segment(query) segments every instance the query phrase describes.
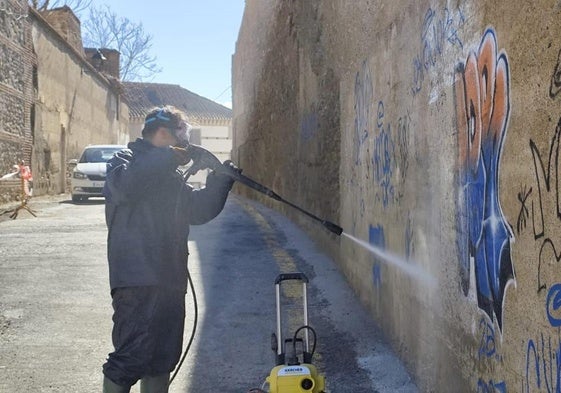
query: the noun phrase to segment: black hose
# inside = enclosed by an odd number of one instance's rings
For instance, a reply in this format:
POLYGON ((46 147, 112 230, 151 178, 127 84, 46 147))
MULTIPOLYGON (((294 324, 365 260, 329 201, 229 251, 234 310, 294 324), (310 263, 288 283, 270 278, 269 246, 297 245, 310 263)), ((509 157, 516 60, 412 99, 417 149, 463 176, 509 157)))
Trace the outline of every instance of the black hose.
MULTIPOLYGON (((193 296, 194 310, 194 317, 193 326, 191 334, 189 341, 179 362, 175 369, 173 374, 169 382, 169 386, 173 382, 184 362, 194 339, 196 331, 198 320, 198 307, 196 294, 194 286, 191 275, 187 268, 187 273, 188 283, 191 290, 193 296)), ((182 174, 183 180, 182 187, 185 187, 188 179, 190 176, 189 172, 187 172, 182 174)), ((179 201, 179 197, 176 206, 176 213, 178 215, 177 208, 179 201)))
POLYGON ((183 364, 185 360, 194 339, 196 331, 198 318, 198 308, 196 295, 192 279, 189 270, 187 273, 189 285, 193 296, 194 310, 194 318, 192 332, 188 343, 185 349, 180 361, 176 367, 175 371, 170 379, 169 384, 172 383, 183 364))
POLYGON ((308 325, 304 325, 302 326, 296 330, 293 336, 293 346, 294 354, 296 354, 296 344, 297 336, 300 331, 305 329, 310 331, 313 335, 313 345, 310 354, 311 357, 315 353, 317 338, 315 330, 310 326, 308 325))

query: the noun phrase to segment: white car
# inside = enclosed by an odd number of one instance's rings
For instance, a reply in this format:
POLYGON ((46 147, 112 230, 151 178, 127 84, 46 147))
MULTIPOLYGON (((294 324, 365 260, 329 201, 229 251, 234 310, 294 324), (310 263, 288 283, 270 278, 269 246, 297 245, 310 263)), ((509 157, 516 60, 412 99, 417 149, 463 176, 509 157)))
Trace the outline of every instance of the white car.
POLYGON ((75 202, 88 199, 90 197, 103 197, 102 191, 104 186, 106 175, 106 163, 117 152, 128 147, 122 145, 89 145, 83 151, 79 160, 71 160, 70 163, 76 165, 72 172, 71 183, 71 189, 72 201, 75 202))

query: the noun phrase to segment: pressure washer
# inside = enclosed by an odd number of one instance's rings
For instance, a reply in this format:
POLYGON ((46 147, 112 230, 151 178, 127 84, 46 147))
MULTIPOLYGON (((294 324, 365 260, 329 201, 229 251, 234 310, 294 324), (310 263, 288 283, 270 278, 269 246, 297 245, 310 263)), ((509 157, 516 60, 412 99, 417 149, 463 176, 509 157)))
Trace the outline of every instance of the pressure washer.
POLYGON ((305 274, 299 272, 281 274, 275 279, 276 295, 276 315, 277 331, 272 336, 272 348, 276 355, 276 365, 271 371, 266 380, 269 386, 269 393, 323 393, 325 389, 325 377, 319 373, 317 369, 312 363, 312 358, 315 351, 317 338, 315 330, 309 325, 308 318, 307 289, 308 279, 305 274), (292 337, 283 339, 281 303, 281 283, 289 280, 296 280, 302 282, 303 314, 303 325, 296 329, 292 337), (313 336, 313 343, 311 347, 309 338, 310 332, 313 336), (302 331, 304 338, 298 336, 302 331))
MULTIPOLYGON (((323 393, 325 389, 325 377, 319 373, 312 361, 317 339, 315 330, 308 323, 307 285, 309 280, 302 272, 281 274, 275 279, 276 298, 277 332, 272 334, 271 347, 275 354, 275 365, 266 379, 265 384, 269 385, 269 393, 323 393), (290 280, 300 281, 302 285, 303 311, 303 325, 296 329, 292 337, 283 339, 281 308, 281 283, 290 280), (310 333, 313 337, 313 342, 310 349, 310 333), (298 336, 303 333, 304 339, 298 336)), ((327 220, 322 219, 283 198, 272 190, 248 177, 229 160, 222 164, 215 155, 198 145, 189 145, 192 161, 191 165, 185 172, 184 176, 185 180, 200 170, 209 169, 221 174, 226 175, 239 182, 280 202, 285 203, 318 222, 331 232, 339 236, 344 232, 341 227, 327 220)), ((197 309, 195 293, 190 273, 188 277, 195 304, 194 327, 188 345, 170 381, 172 382, 185 359, 195 334, 197 319, 197 309)), ((251 393, 268 393, 260 388, 248 390, 251 393)))

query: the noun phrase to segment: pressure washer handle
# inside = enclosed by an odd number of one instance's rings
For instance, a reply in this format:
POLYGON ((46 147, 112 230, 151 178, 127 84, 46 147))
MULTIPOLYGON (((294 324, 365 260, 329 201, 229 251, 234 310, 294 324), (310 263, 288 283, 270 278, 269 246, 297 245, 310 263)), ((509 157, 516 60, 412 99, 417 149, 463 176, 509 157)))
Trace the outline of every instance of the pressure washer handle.
MULTIPOLYGON (((283 363, 285 354, 284 351, 284 342, 282 334, 281 299, 280 286, 283 281, 298 280, 302 282, 303 312, 303 325, 308 327, 308 314, 307 291, 307 285, 309 281, 306 275, 300 272, 296 272, 292 273, 285 273, 278 275, 275 281, 276 295, 277 330, 277 365, 283 363)), ((304 347, 305 352, 309 354, 309 339, 308 330, 305 330, 304 334, 305 338, 304 347)))
POLYGON ((283 281, 292 280, 299 280, 305 283, 308 283, 309 281, 307 277, 304 273, 298 272, 294 273, 283 273, 277 276, 277 277, 275 281, 275 285, 279 284, 283 281))

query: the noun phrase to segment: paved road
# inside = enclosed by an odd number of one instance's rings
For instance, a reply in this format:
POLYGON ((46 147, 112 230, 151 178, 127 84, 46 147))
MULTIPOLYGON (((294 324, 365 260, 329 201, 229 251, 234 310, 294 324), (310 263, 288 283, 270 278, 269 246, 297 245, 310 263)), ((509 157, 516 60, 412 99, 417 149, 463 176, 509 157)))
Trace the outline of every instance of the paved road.
MULTIPOLYGON (((220 216, 207 225, 192 228, 190 266, 198 300, 199 315, 197 332, 192 348, 171 387, 170 392, 211 393, 239 393, 260 386, 274 365, 273 354, 270 348, 271 334, 275 329, 275 304, 274 279, 280 272, 303 271, 310 279, 308 298, 311 324, 319 334, 315 363, 326 376, 329 392, 417 392, 405 369, 383 341, 374 323, 357 301, 332 261, 320 252, 300 230, 282 216, 258 203, 232 195, 220 216)), ((0 393, 38 392, 92 393, 101 391, 101 365, 110 349, 111 312, 105 251, 106 230, 103 219, 103 199, 75 205, 65 195, 32 199, 30 205, 37 213, 37 218, 22 210, 16 220, 7 220, 5 215, 0 216, 0 338, 0 393)), ((298 288, 287 286, 286 325, 295 326, 300 320, 298 288)), ((193 303, 189 293, 187 307, 186 342, 191 331, 193 303)))

